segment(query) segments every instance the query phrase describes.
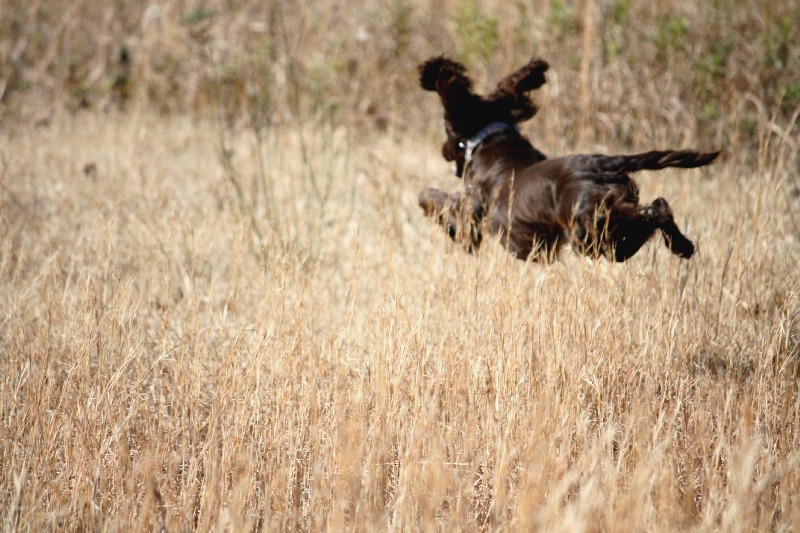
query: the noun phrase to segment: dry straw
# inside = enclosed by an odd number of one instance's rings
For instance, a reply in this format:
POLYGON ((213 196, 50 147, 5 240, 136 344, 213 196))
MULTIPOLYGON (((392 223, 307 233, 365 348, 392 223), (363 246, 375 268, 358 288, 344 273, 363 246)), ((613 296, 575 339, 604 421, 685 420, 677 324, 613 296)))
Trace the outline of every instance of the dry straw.
POLYGON ((781 52, 781 10, 717 6, 707 11, 678 0, 654 5, 596 1, 594 38, 571 3, 475 3, 465 12, 458 3, 393 2, 389 8, 328 3, 207 5, 202 12, 176 1, 148 9, 151 57, 142 57, 145 10, 112 3, 100 10, 79 1, 61 18, 54 3, 42 2, 0 12, 3 62, 4 104, 0 135, 0 516, 5 530, 323 530, 790 531, 800 527, 800 277, 797 112, 788 81, 797 44, 781 52), (525 130, 548 155, 580 150, 627 151, 661 147, 725 148, 725 157, 709 169, 640 175, 642 198, 670 197, 680 225, 699 247, 692 261, 680 261, 655 243, 624 265, 589 261, 567 252, 551 266, 514 261, 494 242, 473 256, 463 253, 415 205, 422 186, 458 187, 437 151, 443 135, 437 102, 415 88, 413 65, 431 53, 493 49, 464 47, 458 21, 470 21, 495 43, 490 61, 465 58, 484 81, 538 52, 554 65, 548 84, 540 92, 541 111, 525 130), (114 51, 122 41, 130 45, 130 96, 90 82, 119 71, 114 51), (712 16, 727 17, 735 42, 720 73, 711 40, 724 38, 712 16), (577 54, 584 37, 597 48, 584 79, 577 54), (96 48, 80 29, 99 32, 96 48), (79 59, 69 75, 68 51, 79 59))

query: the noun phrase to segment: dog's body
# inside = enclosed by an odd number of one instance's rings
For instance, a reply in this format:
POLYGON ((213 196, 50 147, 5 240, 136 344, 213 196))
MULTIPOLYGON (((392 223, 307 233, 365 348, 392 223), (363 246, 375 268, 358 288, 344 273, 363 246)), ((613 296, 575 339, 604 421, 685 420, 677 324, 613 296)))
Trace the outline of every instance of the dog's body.
POLYGON ((617 261, 623 261, 634 255, 656 230, 661 230, 666 245, 677 255, 688 259, 694 252, 694 246, 677 228, 667 201, 662 198, 640 207, 637 185, 627 174, 639 170, 654 170, 670 167, 692 168, 705 165, 717 158, 718 152, 702 153, 691 151, 655 151, 626 156, 578 155, 548 159, 516 130, 516 124, 533 116, 537 110, 525 93, 543 85, 547 62, 534 60, 501 81, 496 91, 484 98, 472 93, 471 83, 462 65, 440 57, 420 65, 420 81, 424 89, 437 91, 444 106, 448 138, 443 147, 444 158, 455 162, 457 175, 464 177, 464 192, 449 193, 436 189, 427 189, 420 194, 419 201, 427 215, 436 216, 454 240, 466 244, 471 251, 479 247, 484 232, 500 235, 502 243, 512 255, 521 259, 545 257, 554 258, 561 246, 569 242, 576 250, 591 256, 603 255, 617 261))

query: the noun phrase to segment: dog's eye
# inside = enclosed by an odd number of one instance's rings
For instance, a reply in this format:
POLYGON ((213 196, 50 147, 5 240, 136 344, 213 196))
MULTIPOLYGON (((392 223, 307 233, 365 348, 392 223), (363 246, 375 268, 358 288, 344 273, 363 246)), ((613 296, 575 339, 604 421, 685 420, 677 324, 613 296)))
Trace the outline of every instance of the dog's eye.
POLYGON ((466 149, 466 144, 463 140, 458 142, 458 147, 462 149, 466 149))

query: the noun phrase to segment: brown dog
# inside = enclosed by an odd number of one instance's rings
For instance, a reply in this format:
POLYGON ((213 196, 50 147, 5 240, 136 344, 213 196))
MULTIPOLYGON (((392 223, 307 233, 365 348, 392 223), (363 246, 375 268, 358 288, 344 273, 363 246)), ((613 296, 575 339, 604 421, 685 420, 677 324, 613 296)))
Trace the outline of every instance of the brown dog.
POLYGON ((475 94, 463 64, 437 56, 419 66, 420 84, 424 89, 437 92, 443 104, 447 138, 441 150, 445 159, 455 163, 456 175, 464 178, 464 192, 450 193, 430 188, 420 194, 419 203, 427 215, 436 217, 455 241, 465 244, 471 252, 479 247, 484 232, 500 235, 501 242, 511 254, 520 259, 555 258, 560 247, 569 242, 578 251, 594 257, 602 255, 616 261, 623 261, 634 255, 656 230, 661 230, 667 248, 681 257, 688 258, 694 254, 694 244, 679 231, 667 201, 660 197, 646 206, 639 206, 638 186, 627 174, 640 170, 655 170, 670 167, 691 168, 710 164, 720 152, 674 151, 653 151, 632 155, 577 155, 548 159, 517 131, 517 124, 532 117, 537 110, 527 93, 544 85, 548 63, 535 59, 499 82, 495 91, 485 97, 475 94))

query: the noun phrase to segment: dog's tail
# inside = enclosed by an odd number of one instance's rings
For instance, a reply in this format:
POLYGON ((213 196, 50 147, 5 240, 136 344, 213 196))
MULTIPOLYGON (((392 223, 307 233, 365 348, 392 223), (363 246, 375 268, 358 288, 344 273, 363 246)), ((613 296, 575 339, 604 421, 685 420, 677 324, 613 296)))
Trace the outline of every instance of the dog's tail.
POLYGON ((707 165, 714 161, 719 155, 721 151, 707 152, 701 152, 689 150, 651 151, 639 154, 610 156, 600 156, 598 161, 601 172, 616 173, 624 173, 642 170, 657 170, 669 167, 686 168, 693 168, 707 165))

